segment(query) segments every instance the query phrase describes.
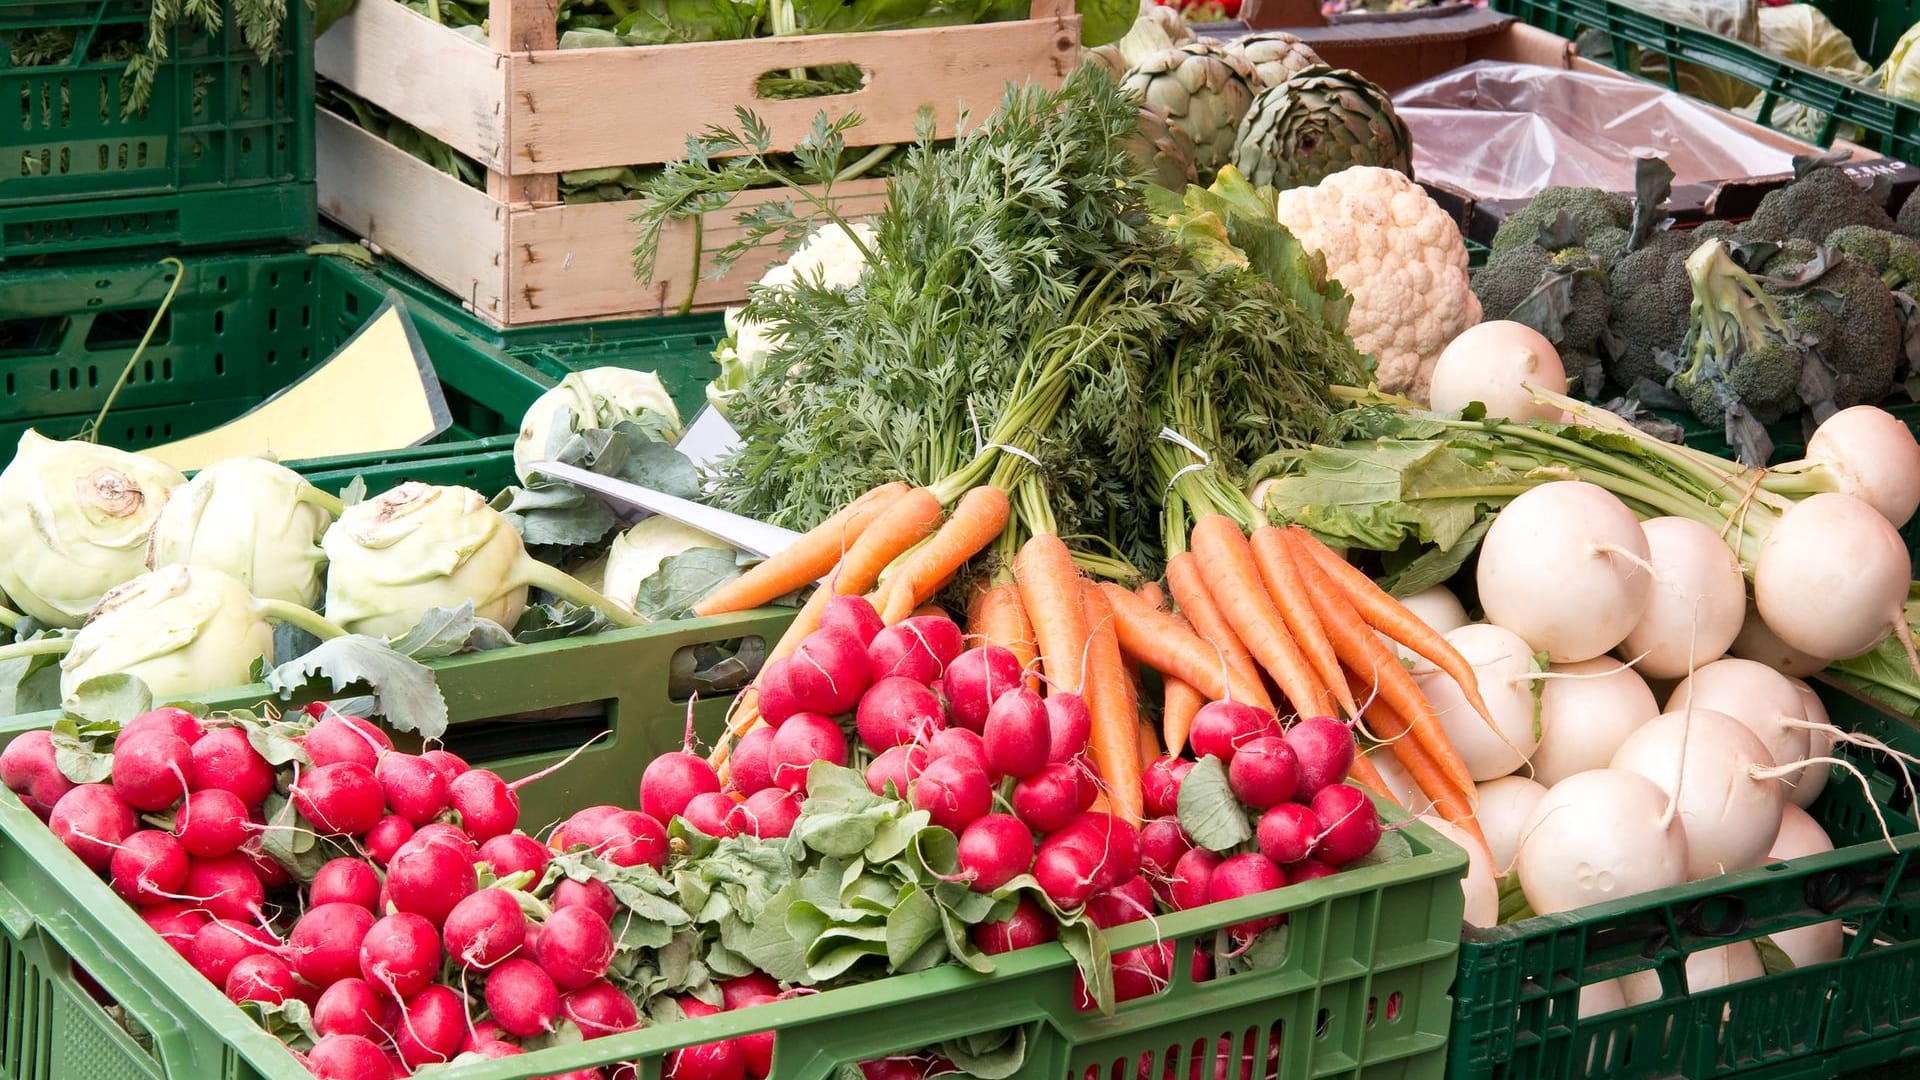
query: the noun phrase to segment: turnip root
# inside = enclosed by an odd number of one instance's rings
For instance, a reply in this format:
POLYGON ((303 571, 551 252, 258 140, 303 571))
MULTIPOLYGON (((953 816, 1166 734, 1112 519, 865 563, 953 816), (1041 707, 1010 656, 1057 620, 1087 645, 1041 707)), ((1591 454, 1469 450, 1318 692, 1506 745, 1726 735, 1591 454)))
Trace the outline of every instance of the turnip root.
POLYGON ((1429 395, 1430 408, 1439 413, 1457 413, 1476 401, 1484 405, 1487 418, 1558 420, 1562 411, 1556 406, 1534 401, 1533 386, 1564 394, 1567 384, 1562 360, 1550 340, 1533 328, 1517 321, 1492 319, 1467 328, 1446 345, 1433 365, 1429 395))
POLYGON ((1495 876, 1503 877, 1512 869, 1526 821, 1549 789, 1542 784, 1519 774, 1478 784, 1477 820, 1485 836, 1495 876))
MULTIPOLYGON (((1696 994, 1764 976, 1765 972, 1756 948, 1751 941, 1739 941, 1692 954, 1687 959, 1685 967, 1686 993, 1696 994)), ((1652 969, 1622 976, 1619 981, 1626 1006, 1634 1006, 1659 1000, 1662 996, 1658 971, 1652 969)))
POLYGON ((1785 799, 1784 786, 1772 775, 1775 764, 1765 743, 1747 727, 1726 714, 1696 706, 1681 712, 1666 712, 1639 729, 1617 750, 1611 769, 1640 773, 1673 799, 1686 834, 1688 877, 1695 880, 1761 865, 1777 835, 1785 799))
POLYGON ((1774 765, 1781 766, 1809 758, 1811 749, 1804 702, 1790 680, 1758 662, 1728 657, 1702 667, 1678 685, 1666 705, 1667 712, 1680 712, 1690 706, 1729 715, 1746 726, 1766 745, 1774 765))
POLYGON ((1452 823, 1433 815, 1421 815, 1419 819, 1465 850, 1469 857, 1468 871, 1462 881, 1465 903, 1463 921, 1472 926, 1484 928, 1493 926, 1498 922, 1499 900, 1496 869, 1489 849, 1470 834, 1452 823))
POLYGON ((1911 559, 1896 529, 1869 504, 1848 494, 1824 493, 1806 498, 1783 516, 1762 543, 1752 576, 1756 607, 1769 628, 1789 647, 1814 655, 1844 660, 1870 651, 1891 632, 1899 634, 1912 654, 1904 607, 1910 587, 1911 559))
POLYGON ((1623 1009, 1626 1003, 1619 978, 1582 987, 1579 995, 1577 1016, 1581 1019, 1623 1009))
MULTIPOLYGON (((1841 920, 1832 920, 1814 925, 1772 933, 1770 939, 1798 968, 1839 959, 1844 949, 1845 935, 1841 920)), ((1785 809, 1779 834, 1767 857, 1769 861, 1788 861, 1835 850, 1831 840, 1818 823, 1800 807, 1790 804, 1785 809)))
POLYGON ((1607 767, 1618 747, 1634 731, 1661 711, 1654 694, 1644 679, 1631 668, 1609 656, 1554 666, 1542 677, 1540 704, 1541 738, 1531 761, 1533 778, 1548 789, 1575 773, 1607 767))
POLYGON ((1781 491, 1838 491, 1864 500, 1897 529, 1905 525, 1920 505, 1920 443, 1907 423, 1875 405, 1859 405, 1836 412, 1821 423, 1807 443, 1805 459, 1769 468, 1766 487, 1781 491))
POLYGON ((1654 781, 1620 768, 1582 772, 1557 783, 1539 802, 1523 827, 1515 868, 1530 906, 1538 914, 1552 914, 1681 884, 1687 879, 1688 839, 1677 815, 1669 813, 1669 798, 1654 781))
POLYGON ((1731 655, 1760 662, 1789 677, 1805 677, 1816 673, 1831 664, 1831 658, 1823 658, 1792 648, 1779 639, 1760 616, 1751 600, 1748 600, 1743 627, 1728 650, 1731 655))
POLYGON ((1474 781, 1492 780, 1510 774, 1526 763, 1538 744, 1535 722, 1535 695, 1531 682, 1533 649, 1520 636, 1498 625, 1471 624, 1444 635, 1473 668, 1482 695, 1492 715, 1492 725, 1474 709, 1452 677, 1439 671, 1415 676, 1421 690, 1435 708, 1448 740, 1454 745, 1474 781))
POLYGON ((1617 649, 1619 656, 1632 660, 1643 676, 1650 678, 1677 678, 1723 655, 1743 627, 1745 584, 1738 558, 1714 530, 1691 518, 1661 517, 1642 522, 1655 582, 1644 613, 1617 649))
POLYGON ((1483 540, 1476 575, 1479 599, 1489 621, 1510 630, 1558 664, 1590 659, 1614 649, 1638 623, 1654 583, 1647 570, 1648 546, 1637 517, 1620 500, 1598 486, 1581 481, 1555 481, 1527 490, 1501 510, 1483 540))

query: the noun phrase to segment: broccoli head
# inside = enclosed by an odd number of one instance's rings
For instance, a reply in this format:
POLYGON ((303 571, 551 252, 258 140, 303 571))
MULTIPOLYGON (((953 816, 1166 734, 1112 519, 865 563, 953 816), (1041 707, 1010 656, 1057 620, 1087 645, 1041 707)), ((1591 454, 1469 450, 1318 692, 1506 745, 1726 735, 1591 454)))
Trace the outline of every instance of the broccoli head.
POLYGON ((1472 286, 1487 319, 1510 319, 1529 325, 1552 342, 1559 354, 1570 386, 1581 387, 1587 372, 1598 366, 1599 340, 1606 330, 1609 305, 1605 263, 1584 247, 1568 247, 1554 253, 1535 245, 1516 245, 1499 252, 1473 277, 1472 286))
POLYGON ((1826 239, 1826 246, 1868 264, 1880 275, 1882 280, 1894 291, 1912 293, 1916 285, 1920 285, 1920 242, 1904 234, 1863 226, 1846 226, 1833 232, 1826 239))
POLYGON ((1593 188, 1573 187, 1549 187, 1536 196, 1524 207, 1506 219, 1496 233, 1490 248, 1497 253, 1511 247, 1538 244, 1541 232, 1555 227, 1563 211, 1578 229, 1581 236, 1590 237, 1604 230, 1630 228, 1632 221, 1632 200, 1625 195, 1593 188))
POLYGON ((1897 232, 1920 240, 1920 198, 1915 197, 1920 191, 1908 196, 1902 205, 1896 218, 1897 232))
POLYGON ((1728 244, 1716 240, 1702 244, 1684 261, 1693 297, 1681 366, 1673 375, 1671 387, 1685 399, 1694 415, 1711 424, 1724 424, 1729 410, 1738 403, 1764 424, 1776 420, 1799 407, 1798 389, 1802 368, 1811 343, 1797 332, 1777 301, 1756 277, 1736 261, 1728 244))
POLYGON ((1585 245, 1587 251, 1600 259, 1603 265, 1610 266, 1625 255, 1630 245, 1631 237, 1629 230, 1621 228, 1604 228, 1596 231, 1588 235, 1585 245))
POLYGON ((1793 239, 1822 242, 1835 230, 1852 225, 1864 225, 1891 231, 1895 224, 1877 198, 1839 167, 1823 166, 1808 171, 1804 176, 1767 194, 1740 231, 1744 239, 1777 242, 1793 239))
POLYGON ((1664 385, 1671 373, 1658 360, 1662 354, 1679 354, 1687 335, 1692 288, 1685 264, 1688 255, 1706 240, 1727 238, 1733 229, 1723 222, 1710 222, 1692 230, 1667 230, 1655 233, 1641 248, 1626 253, 1612 264, 1609 275, 1609 320, 1611 351, 1605 356, 1608 379, 1621 392, 1631 391, 1641 379, 1664 385))
POLYGON ((1473 275, 1470 287, 1481 303, 1484 319, 1504 319, 1539 286, 1542 277, 1553 262, 1553 253, 1532 244, 1523 244, 1496 251, 1482 268, 1473 275))
POLYGON ((1780 308, 1797 331, 1814 342, 1820 359, 1832 377, 1835 408, 1880 402, 1886 396, 1905 357, 1905 324, 1891 289, 1869 262, 1838 251, 1801 242, 1791 242, 1765 262, 1762 270, 1773 279, 1793 283, 1793 287, 1773 286, 1780 308))

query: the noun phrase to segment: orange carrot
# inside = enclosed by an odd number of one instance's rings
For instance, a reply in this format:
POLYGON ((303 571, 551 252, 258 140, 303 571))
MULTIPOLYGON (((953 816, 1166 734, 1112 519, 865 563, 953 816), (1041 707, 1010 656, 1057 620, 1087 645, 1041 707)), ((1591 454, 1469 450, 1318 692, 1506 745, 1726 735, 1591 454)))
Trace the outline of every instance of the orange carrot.
POLYGON ((1205 696, 1188 684, 1172 677, 1163 677, 1164 691, 1162 729, 1168 753, 1177 756, 1183 750, 1195 716, 1205 702, 1205 696))
POLYGON ((864 530, 828 578, 827 586, 838 595, 864 594, 873 588, 883 570, 896 558, 934 532, 944 514, 938 499, 928 488, 914 488, 899 497, 864 530))
POLYGON ((1358 614, 1370 626, 1390 639, 1432 662, 1455 680, 1469 703, 1490 726, 1494 723, 1478 688, 1477 678, 1470 664, 1444 637, 1379 587, 1362 572, 1340 557, 1306 530, 1295 527, 1297 550, 1310 557, 1321 570, 1330 584, 1341 591, 1358 614))
POLYGON ((1138 725, 1138 750, 1140 767, 1143 773, 1162 753, 1158 738, 1151 725, 1143 720, 1138 725))
POLYGON ((1138 827, 1143 817, 1138 711, 1106 601, 1099 589, 1086 588, 1083 602, 1089 629, 1087 670, 1083 693, 1092 719, 1090 751, 1115 815, 1138 827))
POLYGON ((1044 674, 1054 690, 1080 692, 1088 647, 1089 627, 1082 590, 1082 579, 1065 544, 1052 534, 1036 534, 1023 545, 1014 563, 1020 601, 1032 626, 1044 674))
POLYGON ((910 489, 905 483, 897 482, 874 487, 785 548, 696 603, 694 613, 704 616, 750 609, 767 603, 824 577, 840 560, 865 529, 910 489))
POLYGON ((1172 615, 1154 609, 1125 588, 1109 583, 1098 587, 1112 611, 1120 646, 1124 654, 1162 673, 1186 682, 1208 699, 1250 702, 1256 697, 1252 689, 1238 680, 1217 651, 1172 615))
POLYGON ((968 635, 979 644, 997 645, 1010 651, 1020 663, 1023 671, 1028 672, 1027 683, 1029 689, 1038 692, 1039 682, 1034 672, 1037 656, 1033 632, 1022 604, 1018 587, 1010 582, 988 587, 977 592, 968 614, 968 635))
POLYGON ((1237 636, 1274 679, 1297 712, 1311 715, 1325 690, 1293 640, 1273 600, 1262 583, 1250 544, 1231 518, 1216 514, 1198 521, 1192 532, 1192 547, 1203 568, 1203 580, 1215 604, 1237 636))
POLYGON ((1385 700, 1375 700, 1368 708, 1370 724, 1382 738, 1391 740, 1391 752, 1404 766, 1420 790, 1433 804, 1433 810, 1444 819, 1462 826, 1484 842, 1485 838, 1478 822, 1474 804, 1474 788, 1459 786, 1414 734, 1406 721, 1385 700))
POLYGON ((1004 528, 1010 514, 1010 502, 1005 492, 988 484, 970 489, 960 499, 947 521, 929 541, 903 560, 892 572, 881 620, 887 625, 897 624, 928 599, 956 572, 960 565, 987 546, 1004 528))
POLYGON ((1371 760, 1356 747, 1349 776, 1374 794, 1396 805, 1398 801, 1371 760))
POLYGON ((1149 580, 1141 583, 1134 591, 1135 595, 1150 605, 1156 610, 1165 610, 1166 606, 1165 594, 1157 582, 1149 580))
POLYGON ((1190 552, 1183 552, 1169 560, 1167 571, 1168 586, 1180 613, 1198 635, 1224 657, 1227 665, 1252 695, 1246 702, 1273 712, 1273 702, 1251 655, 1220 612, 1206 588, 1195 556, 1190 552))
POLYGON ((1358 714, 1358 708, 1349 691, 1336 654, 1313 607, 1304 593, 1304 587, 1289 540, 1290 534, 1271 526, 1261 526, 1252 533, 1251 544, 1260 573, 1288 629, 1320 679, 1331 691, 1333 701, 1322 704, 1330 711, 1336 703, 1349 718, 1358 714))

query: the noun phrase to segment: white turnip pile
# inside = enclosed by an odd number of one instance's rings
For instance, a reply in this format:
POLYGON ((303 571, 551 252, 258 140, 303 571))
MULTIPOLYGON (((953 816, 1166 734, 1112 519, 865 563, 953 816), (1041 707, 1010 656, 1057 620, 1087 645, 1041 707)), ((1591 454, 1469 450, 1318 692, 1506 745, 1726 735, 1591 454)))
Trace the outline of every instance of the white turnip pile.
MULTIPOLYGON (((1689 993, 1699 993, 1762 977, 1765 973, 1758 951, 1751 941, 1739 941, 1690 954, 1684 964, 1686 988, 1689 993)), ((1659 1000, 1662 996, 1659 973, 1652 969, 1623 976, 1618 980, 1625 1005, 1632 1006, 1659 1000)))
POLYGON ((1643 614, 1618 647, 1618 655, 1631 661, 1646 678, 1678 678, 1724 654, 1742 629, 1745 612, 1745 583, 1737 558, 1715 531, 1694 519, 1662 516, 1641 523, 1648 545, 1650 571, 1655 582, 1643 614))
POLYGON ((1636 516, 1617 498, 1597 485, 1576 481, 1545 483, 1518 496, 1497 515, 1481 546, 1476 577, 1478 597, 1489 621, 1513 632, 1557 664, 1591 659, 1615 649, 1638 622, 1646 607, 1654 583, 1648 568, 1649 546, 1636 516))
MULTIPOLYGON (((1798 968, 1839 959, 1844 949, 1845 935, 1843 925, 1838 919, 1774 933, 1769 938, 1798 968)), ((1778 837, 1768 854, 1769 861, 1789 861, 1835 850, 1831 840, 1817 822, 1798 806, 1789 805, 1785 811, 1778 837)))
POLYGON ((1660 712, 1656 698, 1644 679, 1631 667, 1609 656, 1568 664, 1557 664, 1537 677, 1540 684, 1540 742, 1530 761, 1531 771, 1522 773, 1549 787, 1576 773, 1607 767, 1618 747, 1629 735, 1660 712))
POLYGON ((1416 683, 1437 711, 1444 731, 1476 782, 1500 778, 1523 765, 1539 743, 1535 725, 1536 701, 1532 681, 1533 651, 1521 637, 1495 624, 1468 624, 1445 634, 1446 640, 1468 661, 1492 717, 1491 724, 1475 710, 1453 677, 1437 670, 1416 676, 1416 683))
POLYGON ((1621 768, 1582 772, 1555 785, 1537 803, 1522 830, 1515 868, 1531 909, 1539 915, 1567 911, 1681 884, 1688 879, 1689 840, 1666 792, 1645 776, 1621 768))

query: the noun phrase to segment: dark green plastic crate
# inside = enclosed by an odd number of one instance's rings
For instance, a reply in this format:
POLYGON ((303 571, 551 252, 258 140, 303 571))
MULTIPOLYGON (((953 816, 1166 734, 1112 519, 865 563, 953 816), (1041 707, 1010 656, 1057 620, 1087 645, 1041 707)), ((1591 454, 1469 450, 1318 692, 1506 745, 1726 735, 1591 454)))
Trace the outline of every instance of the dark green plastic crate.
POLYGON ((1920 17, 1920 0, 1814 0, 1815 5, 1823 10, 1843 33, 1847 34, 1859 54, 1876 68, 1886 60, 1896 42, 1920 17))
MULTIPOLYGON (((1462 945, 1448 1068, 1448 1080, 1705 1080, 1726 1077, 1778 1080, 1822 1080, 1920 1052, 1920 848, 1912 792, 1883 755, 1843 750, 1872 780, 1874 796, 1896 836, 1889 848, 1858 785, 1838 772, 1810 811, 1834 839, 1834 852, 1488 930, 1469 930, 1462 945), (1856 928, 1841 959, 1689 996, 1683 991, 1685 957, 1694 951, 1837 918, 1856 928), (1656 967, 1669 994, 1658 1002, 1577 1020, 1579 987, 1656 967)), ((1819 686, 1834 723, 1909 753, 1920 752, 1920 732, 1843 689, 1819 686)))
MULTIPOLYGON (((1124 1004, 1113 1018, 1073 1010, 1074 964, 1059 945, 1042 946, 997 958, 998 972, 982 977, 953 966, 463 1069, 462 1080, 500 1080, 549 1075, 600 1062, 637 1061, 640 1080, 658 1080, 664 1054, 679 1047, 765 1029, 777 1029, 774 1080, 830 1080, 839 1065, 918 1049, 961 1035, 1021 1026, 1027 1035, 1024 1077, 1046 1080, 1211 1080, 1220 1039, 1258 1064, 1247 1076, 1285 1080, 1436 1080, 1442 1073, 1457 945, 1465 855, 1423 825, 1405 828, 1414 857, 1160 920, 1111 935, 1116 949, 1148 943, 1159 934, 1179 942, 1175 982, 1162 994, 1124 1004), (1286 961, 1259 971, 1195 985, 1185 976, 1193 942, 1239 920, 1283 912, 1291 922, 1286 961)), ((293 1058, 192 970, 10 794, 0 794, 0 1010, 0 1071, 15 1080, 304 1077, 293 1058), (76 967, 92 976, 136 1024, 156 1033, 151 1051, 136 1043, 75 980, 76 967)), ((689 705, 665 691, 678 651, 715 640, 777 637, 791 610, 681 622, 433 662, 454 717, 448 748, 516 777, 555 762, 605 725, 614 731, 565 770, 521 790, 522 824, 536 829, 586 804, 635 802, 637 777, 651 756, 679 746, 689 705)), ((699 730, 716 734, 728 701, 713 696, 692 707, 699 730)), ((250 705, 265 695, 258 687, 216 696, 214 707, 250 705)), ((44 715, 8 721, 0 741, 52 721, 44 715)))
POLYGON ((170 34, 168 59, 158 67, 148 108, 130 114, 123 110, 125 59, 101 53, 108 38, 145 32, 152 0, 0 0, 0 169, 0 262, 77 252, 156 246, 208 247, 311 238, 316 225, 311 8, 303 0, 288 3, 280 41, 267 64, 245 42, 231 0, 216 0, 223 25, 217 34, 177 26, 170 34), (50 30, 75 32, 80 45, 60 64, 12 67, 13 46, 21 36, 50 30))

